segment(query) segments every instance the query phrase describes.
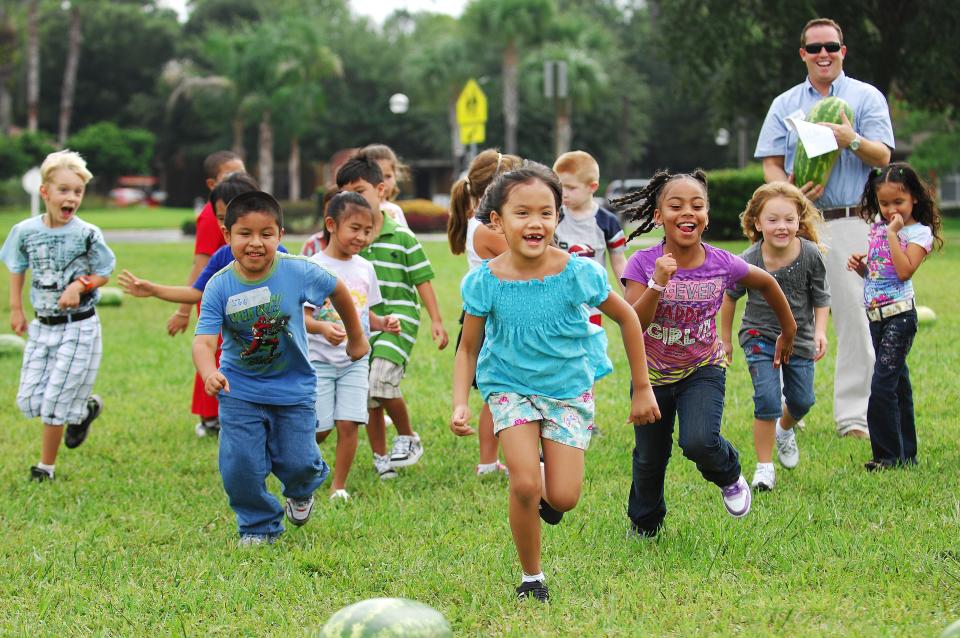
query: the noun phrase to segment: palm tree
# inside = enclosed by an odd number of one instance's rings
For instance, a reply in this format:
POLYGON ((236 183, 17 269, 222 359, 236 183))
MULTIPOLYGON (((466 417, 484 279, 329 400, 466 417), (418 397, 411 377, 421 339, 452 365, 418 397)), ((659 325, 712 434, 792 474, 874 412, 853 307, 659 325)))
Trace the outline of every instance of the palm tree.
POLYGON ((516 153, 518 114, 518 70, 521 47, 534 46, 541 40, 555 14, 554 0, 476 0, 467 7, 463 17, 464 24, 473 32, 473 36, 485 46, 493 43, 501 49, 503 92, 503 112, 505 132, 504 149, 506 153, 516 153))
POLYGON ((6 135, 12 126, 12 102, 9 87, 15 64, 15 58, 19 43, 16 28, 11 19, 4 9, 0 7, 0 135, 6 135))
POLYGON ((63 147, 69 134, 69 129, 72 113, 82 38, 81 25, 81 15, 78 0, 66 0, 69 11, 68 47, 61 92, 61 98, 58 122, 58 145, 63 147))
POLYGON ((28 0, 27 9, 27 82, 26 86, 27 104, 27 129, 31 132, 36 132, 38 128, 39 96, 40 81, 39 76, 39 49, 38 18, 39 0, 28 0))

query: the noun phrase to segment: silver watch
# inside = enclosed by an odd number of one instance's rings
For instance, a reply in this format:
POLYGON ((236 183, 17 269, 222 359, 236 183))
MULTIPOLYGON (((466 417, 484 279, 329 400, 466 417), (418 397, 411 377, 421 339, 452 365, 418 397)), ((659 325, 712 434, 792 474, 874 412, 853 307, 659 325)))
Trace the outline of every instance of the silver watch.
POLYGON ((849 145, 849 149, 854 152, 858 151, 861 145, 861 141, 862 139, 859 134, 855 134, 854 138, 849 145))

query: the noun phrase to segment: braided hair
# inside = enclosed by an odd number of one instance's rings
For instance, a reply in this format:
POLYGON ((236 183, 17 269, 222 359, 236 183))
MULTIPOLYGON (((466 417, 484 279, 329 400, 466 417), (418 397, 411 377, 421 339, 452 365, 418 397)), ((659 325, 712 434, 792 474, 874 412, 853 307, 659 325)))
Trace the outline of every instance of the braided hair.
POLYGON ((863 191, 857 214, 868 223, 872 223, 878 216, 882 216, 876 190, 883 183, 898 184, 911 196, 916 200, 911 214, 916 221, 931 228, 934 239, 934 244, 938 249, 942 248, 942 214, 937 204, 935 196, 929 186, 907 162, 892 162, 885 167, 872 169, 863 191))
POLYGON ((707 199, 707 177, 703 170, 697 169, 690 173, 671 173, 667 170, 658 170, 647 185, 641 189, 610 201, 611 206, 619 210, 627 220, 639 222, 639 226, 629 235, 627 241, 650 231, 655 227, 654 212, 659 207, 664 187, 671 182, 680 179, 690 179, 700 183, 704 192, 704 198, 707 199))

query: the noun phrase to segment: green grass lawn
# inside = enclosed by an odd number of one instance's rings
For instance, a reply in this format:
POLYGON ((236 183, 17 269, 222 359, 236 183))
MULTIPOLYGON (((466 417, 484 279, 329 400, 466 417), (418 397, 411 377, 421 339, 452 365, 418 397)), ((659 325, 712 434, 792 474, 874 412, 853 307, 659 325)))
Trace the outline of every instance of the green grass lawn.
MULTIPOLYGON (((81 207, 79 217, 105 230, 152 229, 179 229, 184 221, 195 221, 195 215, 191 209, 183 208, 159 208, 141 207, 119 208, 89 208, 81 207)), ((12 226, 29 216, 29 209, 22 210, 0 210, 0 235, 6 236, 12 226)))
MULTIPOLYGON (((424 330, 403 388, 427 453, 391 483, 376 479, 365 439, 350 478, 351 503, 332 505, 324 487, 309 525, 289 530, 276 546, 238 550, 234 519, 219 481, 216 441, 196 438, 189 409, 193 375, 188 336, 167 337, 163 326, 174 307, 155 300, 127 299, 120 308, 101 308, 106 356, 96 386, 106 405, 83 448, 60 451, 55 484, 28 483, 28 467, 38 460, 40 425, 21 417, 14 404, 20 361, 15 357, 0 358, 2 421, 0 480, 0 635, 305 635, 346 604, 370 597, 399 596, 417 599, 442 611, 458 635, 683 636, 933 636, 960 616, 960 486, 958 429, 960 302, 952 290, 960 276, 960 228, 952 223, 946 250, 930 259, 915 276, 919 300, 940 315, 936 325, 921 328, 910 357, 917 407, 921 465, 915 469, 868 475, 861 466, 871 456, 867 442, 836 438, 832 421, 832 353, 817 367, 817 401, 799 438, 802 460, 797 470, 778 472, 777 491, 756 496, 750 516, 734 521, 723 510, 719 493, 676 448, 668 471, 666 528, 656 542, 627 538, 626 497, 630 482, 631 428, 626 425, 628 371, 617 329, 607 322, 616 373, 598 384, 598 422, 605 432, 589 449, 582 502, 559 526, 544 529, 543 556, 553 601, 547 606, 512 599, 519 573, 507 518, 507 481, 476 479, 477 440, 455 438, 448 430, 453 350, 437 351, 424 330)), ((120 267, 165 282, 179 282, 187 275, 191 244, 114 245, 120 267)), ((748 479, 753 468, 751 384, 740 351, 728 378, 724 434, 738 447, 748 479)), ((444 243, 426 245, 439 277, 435 283, 448 331, 455 338, 464 258, 450 256, 444 243)), ((7 277, 0 284, 0 312, 7 317, 7 277)), ((332 458, 333 438, 322 449, 332 458)))

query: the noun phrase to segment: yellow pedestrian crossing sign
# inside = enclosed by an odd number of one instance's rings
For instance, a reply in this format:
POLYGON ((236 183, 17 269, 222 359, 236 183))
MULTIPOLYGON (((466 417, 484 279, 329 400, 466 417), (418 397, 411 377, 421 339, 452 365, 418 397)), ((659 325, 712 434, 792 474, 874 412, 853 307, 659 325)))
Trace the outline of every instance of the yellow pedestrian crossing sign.
POLYGON ((478 84, 474 79, 469 79, 457 99, 456 108, 457 123, 460 129, 461 144, 483 143, 485 139, 485 123, 487 119, 487 98, 478 84))

